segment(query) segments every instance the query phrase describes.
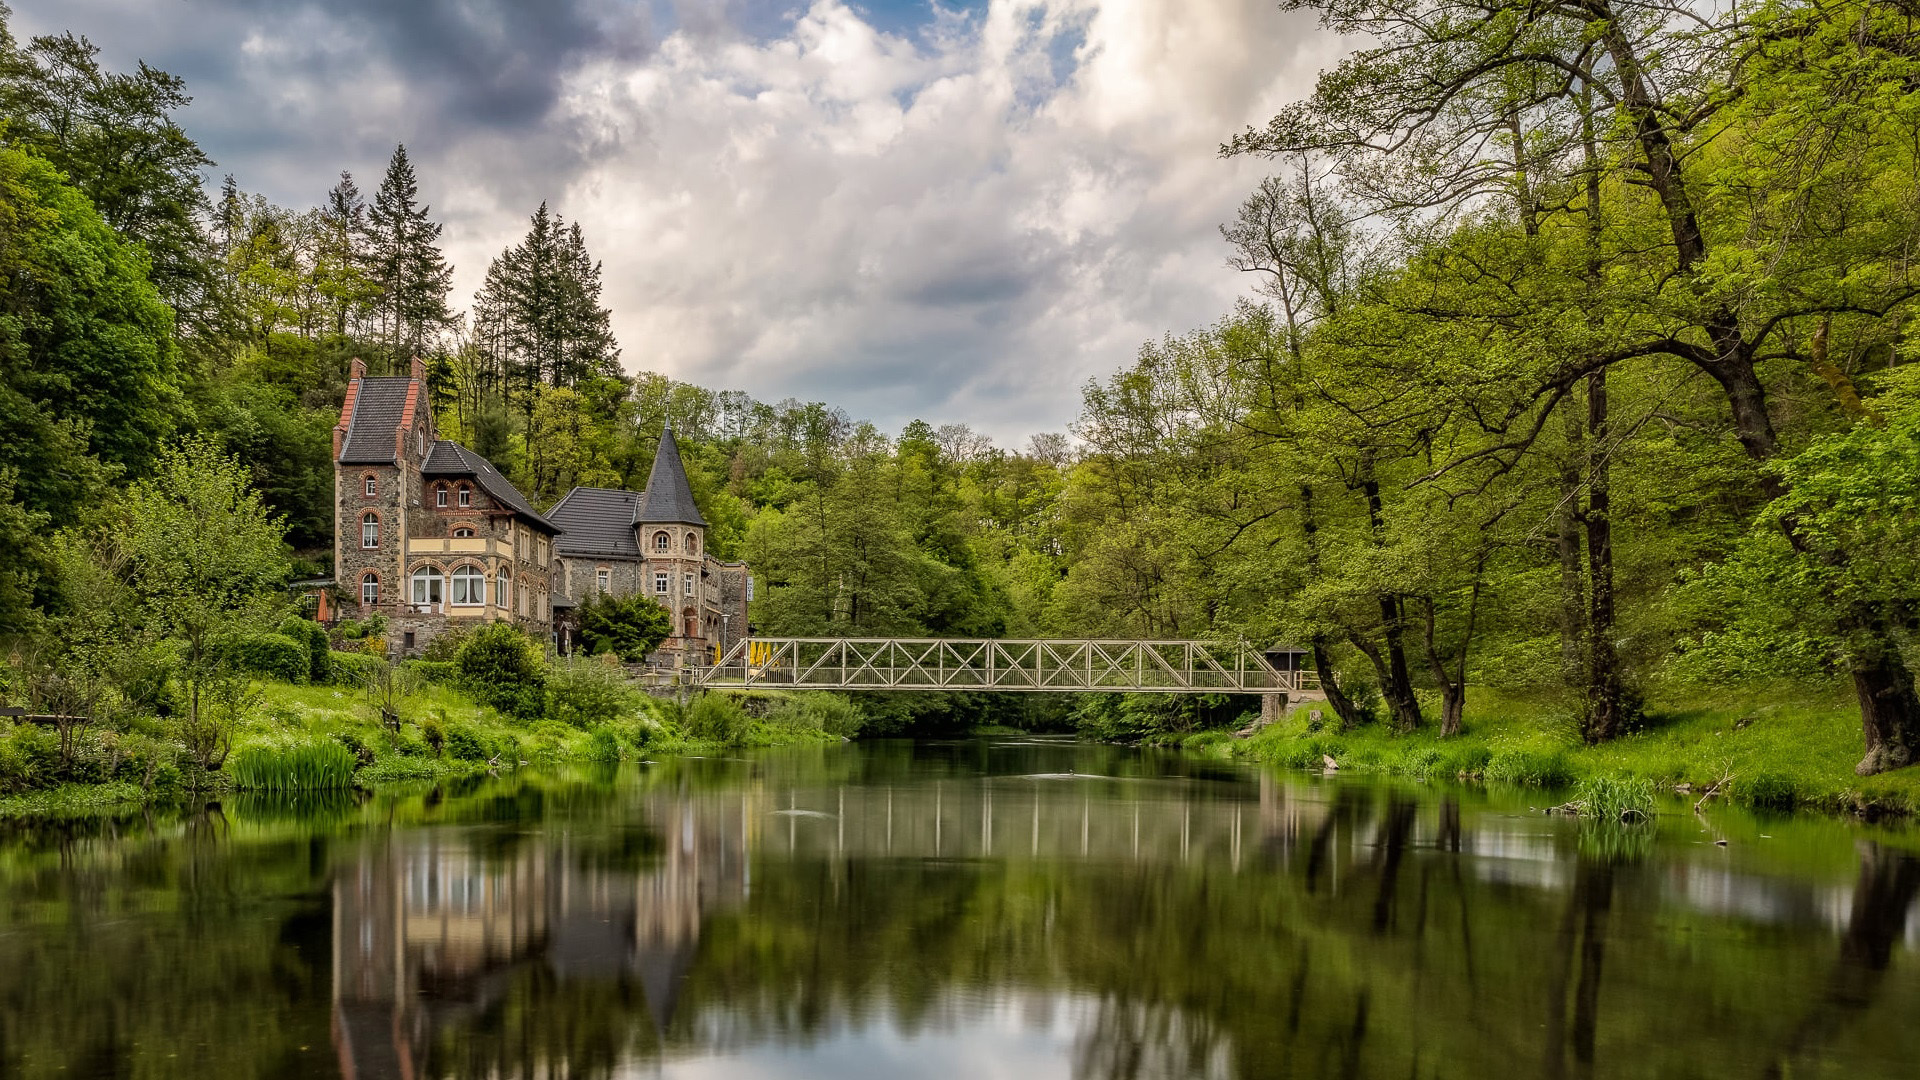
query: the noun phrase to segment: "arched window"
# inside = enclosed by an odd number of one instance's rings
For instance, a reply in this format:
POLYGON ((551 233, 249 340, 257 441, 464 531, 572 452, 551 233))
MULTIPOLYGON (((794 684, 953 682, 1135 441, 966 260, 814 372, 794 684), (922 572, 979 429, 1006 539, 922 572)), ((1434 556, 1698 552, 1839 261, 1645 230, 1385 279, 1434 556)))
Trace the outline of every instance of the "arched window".
POLYGON ((478 606, 484 604, 485 592, 485 578, 483 572, 476 566, 466 565, 455 570, 451 578, 451 604, 461 606, 478 606))
POLYGON ((504 610, 510 609, 511 597, 511 577, 509 571, 503 570, 497 575, 495 590, 495 606, 504 610))
POLYGON ((361 603, 365 606, 376 606, 379 602, 379 579, 377 574, 369 572, 361 580, 361 603))
POLYGON ((465 508, 471 506, 471 489, 466 485, 462 484, 458 489, 457 494, 457 503, 459 507, 465 508))
POLYGON ((698 536, 690 531, 686 536, 686 551, 689 555, 698 554, 699 546, 698 536))
POLYGON ((363 549, 374 549, 379 547, 380 521, 378 515, 372 512, 368 512, 361 518, 361 542, 363 549))
POLYGON ((448 488, 443 484, 437 484, 435 487, 435 506, 443 508, 449 505, 448 488))
POLYGON ((366 474, 363 478, 363 492, 365 496, 370 498, 378 496, 378 481, 376 476, 372 474, 366 474))
POLYGON ((411 603, 416 606, 438 606, 444 602, 443 586, 444 578, 437 568, 423 567, 415 572, 411 579, 411 603))
POLYGON ((473 529, 464 527, 453 529, 452 536, 455 538, 472 538, 475 534, 473 529))
POLYGON ((669 534, 665 531, 655 532, 653 540, 655 553, 667 553, 670 549, 670 541, 669 534))

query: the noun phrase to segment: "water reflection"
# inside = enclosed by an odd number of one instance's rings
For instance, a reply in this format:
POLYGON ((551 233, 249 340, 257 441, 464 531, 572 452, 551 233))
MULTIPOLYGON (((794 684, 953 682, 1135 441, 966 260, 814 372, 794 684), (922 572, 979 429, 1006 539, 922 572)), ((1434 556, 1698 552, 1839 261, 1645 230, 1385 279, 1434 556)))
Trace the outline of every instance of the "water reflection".
POLYGON ((1671 814, 1639 831, 1597 830, 1530 811, 1523 796, 1247 771, 1094 746, 974 743, 879 745, 728 761, 685 760, 583 776, 522 776, 361 803, 234 804, 118 821, 25 827, 0 847, 0 1075, 245 1077, 1024 1076, 1096 1077, 1905 1076, 1920 1047, 1914 957, 1920 872, 1907 834, 1824 821, 1671 814))

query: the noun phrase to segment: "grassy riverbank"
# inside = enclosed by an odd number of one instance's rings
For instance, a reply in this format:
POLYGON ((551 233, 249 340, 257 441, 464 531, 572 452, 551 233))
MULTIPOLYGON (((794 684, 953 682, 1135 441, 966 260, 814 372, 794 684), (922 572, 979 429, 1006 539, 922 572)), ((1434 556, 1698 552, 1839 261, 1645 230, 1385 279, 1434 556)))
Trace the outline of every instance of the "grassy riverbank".
POLYGON ((14 793, 0 799, 0 818, 85 815, 130 803, 159 802, 245 790, 363 789, 518 769, 716 752, 728 749, 839 741, 812 712, 778 695, 727 696, 686 706, 631 690, 605 702, 598 723, 572 723, 550 717, 528 722, 478 702, 457 687, 424 683, 409 695, 397 726, 382 722, 363 689, 271 682, 261 685, 258 703, 232 730, 232 749, 220 770, 202 774, 168 743, 165 720, 136 722, 123 731, 87 731, 78 738, 70 763, 61 768, 54 733, 21 726, 5 734, 1 766, 14 793))
POLYGON ((1588 777, 1644 777, 1663 790, 1685 792, 1697 798, 1711 790, 1735 803, 1782 810, 1800 808, 1871 815, 1910 814, 1920 810, 1920 766, 1863 778, 1852 771, 1861 754, 1857 706, 1842 688, 1812 693, 1802 686, 1650 701, 1646 720, 1635 733, 1595 748, 1580 744, 1562 706, 1484 691, 1471 694, 1463 733, 1444 739, 1431 732, 1398 735, 1380 724, 1335 733, 1325 708, 1316 730, 1312 708, 1300 708, 1245 741, 1221 732, 1207 732, 1184 740, 1189 750, 1293 767, 1320 768, 1332 756, 1341 769, 1428 778, 1453 778, 1561 789, 1588 777))

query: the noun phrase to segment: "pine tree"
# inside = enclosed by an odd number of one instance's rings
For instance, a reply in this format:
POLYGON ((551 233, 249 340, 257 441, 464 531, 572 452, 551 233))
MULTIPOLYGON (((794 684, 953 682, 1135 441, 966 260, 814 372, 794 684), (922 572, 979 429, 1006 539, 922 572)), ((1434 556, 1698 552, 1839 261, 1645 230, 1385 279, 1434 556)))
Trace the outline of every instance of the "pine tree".
POLYGON ((610 312, 600 306, 601 266, 589 256, 579 225, 570 226, 544 202, 530 219, 530 230, 521 243, 502 252, 490 265, 485 283, 475 302, 477 342, 496 362, 513 403, 524 418, 530 421, 541 385, 571 387, 590 377, 617 374, 618 349, 610 330, 610 312))
POLYGON ((396 148, 367 218, 371 280, 378 288, 379 333, 396 360, 422 352, 437 333, 452 326, 455 321, 446 301, 451 287, 451 267, 442 256, 438 244, 442 226, 428 219, 429 206, 417 204, 418 183, 403 144, 396 148))
POLYGON ((362 316, 376 293, 369 280, 366 241, 368 225, 366 204, 350 172, 343 170, 320 211, 322 224, 317 245, 314 274, 316 288, 325 299, 332 334, 345 336, 353 322, 362 316))

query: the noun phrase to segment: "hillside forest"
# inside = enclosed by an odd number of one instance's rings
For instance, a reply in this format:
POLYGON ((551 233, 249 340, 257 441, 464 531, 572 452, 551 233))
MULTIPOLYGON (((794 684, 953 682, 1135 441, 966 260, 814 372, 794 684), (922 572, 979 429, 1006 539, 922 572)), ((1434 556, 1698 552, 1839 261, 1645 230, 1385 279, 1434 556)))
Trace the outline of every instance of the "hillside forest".
MULTIPOLYGON (((13 660, 109 685, 124 703, 152 700, 153 658, 250 617, 248 598, 330 571, 333 426, 353 356, 385 374, 423 356, 440 430, 490 458, 542 507, 576 485, 643 486, 659 430, 671 418, 717 555, 749 559, 761 586, 752 622, 764 634, 1224 637, 1300 645, 1323 676, 1334 723, 1450 733, 1472 722, 1476 694, 1528 694, 1593 744, 1639 729, 1652 698, 1729 685, 1850 686, 1860 706, 1862 775, 1908 765, 1920 740, 1920 363, 1920 10, 1909 0, 1809 0, 1717 7, 1642 1, 1299 0, 1356 49, 1306 99, 1224 141, 1219 153, 1271 164, 1221 233, 1222 274, 1242 274, 1247 298, 1206 327, 1172 328, 1112 375, 1089 382, 1069 428, 1004 448, 959 423, 917 422, 886 432, 822 401, 765 401, 670 380, 613 339, 590 234, 555 206, 529 207, 525 238, 493 259, 478 296, 454 297, 429 192, 401 146, 378 177, 315 176, 312 207, 278 207, 225 176, 176 121, 191 88, 152 66, 111 71, 84 37, 0 38, 0 618, 13 660), (207 496, 259 508, 268 543, 228 536, 221 601, 188 627, 177 605, 132 602, 184 574, 153 527, 155 463, 185 454, 239 462, 245 489, 207 496), (102 643, 138 640, 147 661, 108 660, 102 643)), ((981 701, 927 698, 894 708, 894 729, 981 701)))

